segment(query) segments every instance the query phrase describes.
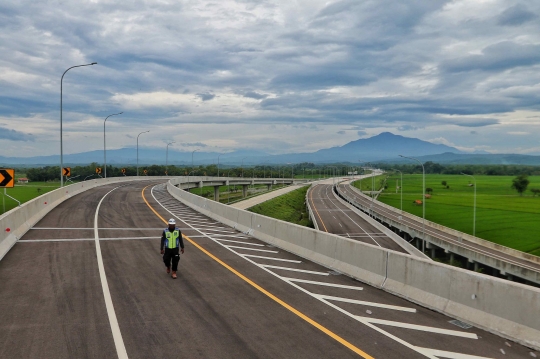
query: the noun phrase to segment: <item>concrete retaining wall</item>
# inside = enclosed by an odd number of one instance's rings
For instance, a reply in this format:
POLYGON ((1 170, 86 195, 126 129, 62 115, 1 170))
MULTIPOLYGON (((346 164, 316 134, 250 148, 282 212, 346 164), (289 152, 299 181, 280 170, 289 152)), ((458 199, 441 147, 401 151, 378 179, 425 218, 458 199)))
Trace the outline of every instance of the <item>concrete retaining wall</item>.
POLYGON ((536 349, 540 349, 540 321, 537 316, 540 311, 540 289, 488 276, 439 263, 384 249, 363 243, 234 208, 190 194, 173 186, 174 178, 167 186, 169 193, 186 205, 214 219, 280 248, 383 289, 389 292, 478 327, 536 349))

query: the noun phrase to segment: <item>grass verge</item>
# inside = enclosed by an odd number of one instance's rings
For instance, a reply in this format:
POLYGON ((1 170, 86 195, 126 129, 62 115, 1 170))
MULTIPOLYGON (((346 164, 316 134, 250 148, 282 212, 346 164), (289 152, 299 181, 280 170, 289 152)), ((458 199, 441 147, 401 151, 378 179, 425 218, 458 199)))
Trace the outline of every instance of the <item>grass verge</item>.
POLYGON ((305 186, 303 187, 255 206, 248 209, 248 211, 296 224, 312 228, 315 228, 309 217, 305 202, 306 194, 310 186, 305 186))

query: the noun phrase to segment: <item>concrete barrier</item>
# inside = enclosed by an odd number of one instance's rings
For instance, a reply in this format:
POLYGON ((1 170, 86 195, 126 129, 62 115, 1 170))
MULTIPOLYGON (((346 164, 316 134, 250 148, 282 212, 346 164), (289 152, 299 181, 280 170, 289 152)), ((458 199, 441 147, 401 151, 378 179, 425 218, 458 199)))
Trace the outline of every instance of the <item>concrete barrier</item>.
POLYGON ((540 349, 540 321, 537 316, 540 311, 540 289, 496 278, 381 248, 335 235, 277 220, 224 205, 213 201, 205 203, 203 209, 197 196, 180 190, 169 183, 167 187, 170 194, 186 205, 218 221, 230 225, 261 240, 331 269, 335 270, 431 309, 461 320, 488 331, 536 349, 540 349))

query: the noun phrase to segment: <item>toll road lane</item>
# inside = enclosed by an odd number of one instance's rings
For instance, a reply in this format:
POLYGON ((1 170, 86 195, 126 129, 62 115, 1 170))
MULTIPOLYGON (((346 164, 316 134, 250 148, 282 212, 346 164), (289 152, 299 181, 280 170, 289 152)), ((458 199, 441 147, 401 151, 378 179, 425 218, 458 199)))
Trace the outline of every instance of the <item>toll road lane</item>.
MULTIPOLYGON (((528 349, 512 343, 509 348, 503 339, 474 328, 463 330, 448 323, 448 318, 361 283, 264 243, 195 212, 172 198, 162 186, 144 191, 148 202, 137 200, 133 193, 140 193, 147 183, 133 183, 114 190, 104 197, 113 187, 91 190, 97 194, 80 195, 93 210, 88 211, 96 221, 90 227, 83 216, 72 216, 69 228, 96 228, 104 269, 121 337, 128 358, 171 357, 224 358, 229 357, 299 357, 430 358, 441 357, 500 358, 500 348, 507 350, 504 358, 529 358, 528 349), (190 238, 186 238, 186 253, 180 257, 179 279, 173 280, 166 273, 159 251, 159 239, 101 240, 102 233, 125 232, 127 223, 134 225, 132 235, 164 226, 161 218, 178 217, 178 224, 190 238), (266 251, 252 251, 244 248, 258 248, 266 251)), ((99 270, 95 243, 91 241, 56 242, 32 242, 23 240, 18 242, 0 263, 0 357, 50 357, 61 358, 84 357, 116 357, 120 353, 111 328, 111 314, 107 313, 99 270)), ((53 211, 36 228, 53 228, 55 215, 64 228, 68 228, 59 215, 68 213, 64 209, 57 212, 53 211)), ((53 230, 35 229, 46 235, 53 230)), ((72 201, 73 210, 80 204, 72 201)))
POLYGON ((408 253, 400 245, 366 220, 339 201, 334 193, 330 184, 320 184, 314 186, 309 190, 308 197, 312 208, 315 213, 315 218, 317 222, 319 229, 335 234, 363 242, 403 253, 408 253))

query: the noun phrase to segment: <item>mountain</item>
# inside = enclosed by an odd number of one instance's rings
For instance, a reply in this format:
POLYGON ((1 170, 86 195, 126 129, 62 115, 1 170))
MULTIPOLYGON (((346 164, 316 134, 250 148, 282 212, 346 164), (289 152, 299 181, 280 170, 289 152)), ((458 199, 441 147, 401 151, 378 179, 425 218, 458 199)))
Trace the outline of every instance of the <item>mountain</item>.
MULTIPOLYGON (((169 146, 168 159, 165 148, 139 148, 139 165, 158 164, 184 165, 190 165, 193 159, 193 164, 217 164, 219 155, 221 165, 242 165, 249 166, 262 163, 273 164, 300 163, 304 162, 323 163, 357 163, 366 161, 373 162, 386 162, 399 163, 410 162, 410 160, 400 158, 399 155, 415 157, 425 162, 429 161, 446 164, 515 164, 540 165, 540 156, 532 156, 509 154, 504 155, 482 154, 464 154, 455 148, 440 144, 435 144, 414 138, 410 138, 386 132, 366 139, 359 139, 340 146, 320 150, 308 153, 294 153, 278 155, 271 155, 267 153, 248 149, 241 149, 227 153, 205 152, 203 149, 194 153, 190 151, 178 151, 169 146)), ((60 160, 58 154, 53 156, 21 157, 0 157, 0 166, 31 166, 58 165, 60 160)), ((135 147, 112 150, 107 150, 107 163, 116 166, 137 164, 137 153, 135 147)), ((74 154, 64 155, 64 165, 88 164, 94 162, 103 164, 103 150, 98 150, 74 154)))

